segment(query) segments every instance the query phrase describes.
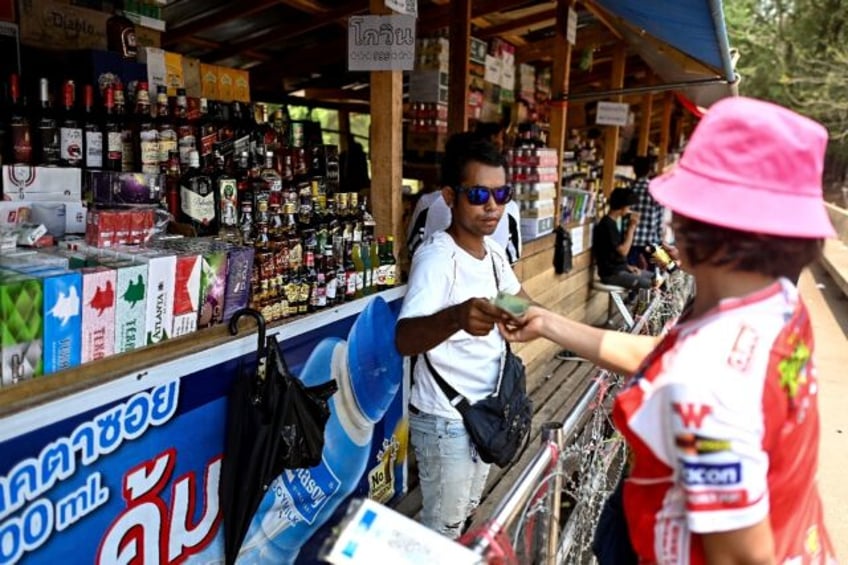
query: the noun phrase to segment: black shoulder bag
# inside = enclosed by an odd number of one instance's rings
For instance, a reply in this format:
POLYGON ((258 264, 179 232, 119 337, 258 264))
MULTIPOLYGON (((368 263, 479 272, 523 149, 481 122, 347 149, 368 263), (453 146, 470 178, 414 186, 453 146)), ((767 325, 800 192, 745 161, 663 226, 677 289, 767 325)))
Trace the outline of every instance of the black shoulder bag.
MULTIPOLYGON (((526 446, 529 440, 533 410, 531 401, 526 393, 526 378, 524 365, 520 358, 513 353, 507 341, 504 359, 495 392, 474 404, 449 385, 433 366, 425 352, 424 359, 430 372, 449 401, 461 414, 467 431, 481 459, 486 463, 493 463, 501 467, 507 466, 526 446)), ((492 266, 498 289, 499 281, 493 260, 492 266)))

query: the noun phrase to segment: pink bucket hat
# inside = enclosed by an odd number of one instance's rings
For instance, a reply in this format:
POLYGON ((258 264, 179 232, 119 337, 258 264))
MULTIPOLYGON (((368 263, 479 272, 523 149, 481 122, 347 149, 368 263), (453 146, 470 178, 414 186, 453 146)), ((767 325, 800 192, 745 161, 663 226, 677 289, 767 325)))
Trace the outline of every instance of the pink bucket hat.
POLYGON ((836 236, 822 200, 822 178, 824 155, 828 137, 826 129, 818 123, 780 106, 744 97, 732 97, 714 104, 696 128, 678 165, 671 171, 650 182, 650 193, 661 204, 682 215, 711 224, 743 231, 790 237, 823 238, 836 236))

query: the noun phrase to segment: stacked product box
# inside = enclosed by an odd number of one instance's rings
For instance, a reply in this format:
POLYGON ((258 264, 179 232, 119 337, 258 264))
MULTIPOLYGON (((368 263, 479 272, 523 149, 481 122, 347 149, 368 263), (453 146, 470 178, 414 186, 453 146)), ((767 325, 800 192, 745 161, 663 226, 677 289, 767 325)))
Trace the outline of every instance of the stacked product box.
POLYGON ((521 147, 509 150, 507 159, 508 163, 508 179, 515 188, 516 199, 521 209, 521 230, 523 239, 530 240, 552 232, 556 226, 557 213, 555 207, 558 183, 558 157, 556 149, 536 147, 521 147))
POLYGON ((170 337, 173 330, 174 308, 174 294, 176 275, 177 255, 170 251, 144 248, 121 247, 114 250, 116 256, 145 263, 148 268, 145 317, 145 343, 148 345, 162 342, 170 337))
POLYGON ((82 278, 80 273, 63 268, 47 265, 34 258, 32 262, 12 267, 22 273, 41 280, 43 309, 42 313, 43 327, 43 374, 46 375, 79 365, 81 360, 82 308, 82 278))
POLYGON ((115 333, 115 303, 116 271, 110 268, 102 267, 88 267, 78 270, 82 277, 83 302, 82 309, 82 353, 81 362, 85 363, 102 359, 114 353, 115 333))
POLYGON ((201 257, 201 268, 199 298, 200 307, 199 312, 198 327, 203 328, 229 321, 235 311, 248 306, 250 293, 250 279, 254 256, 254 249, 208 238, 187 238, 158 241, 155 245, 178 252, 198 253, 201 257))
POLYGON ((43 336, 43 298, 41 281, 37 278, 6 269, 0 269, 0 386, 7 386, 43 374, 42 340, 43 336))
POLYGON ((198 324, 201 269, 201 257, 198 253, 188 252, 178 252, 176 256, 176 269, 174 283, 173 323, 171 337, 183 336, 196 331, 198 324))
POLYGON ((128 259, 114 258, 101 261, 101 265, 114 269, 116 273, 115 324, 115 338, 114 353, 122 353, 145 346, 145 317, 147 305, 146 301, 148 284, 148 265, 143 263, 128 259))

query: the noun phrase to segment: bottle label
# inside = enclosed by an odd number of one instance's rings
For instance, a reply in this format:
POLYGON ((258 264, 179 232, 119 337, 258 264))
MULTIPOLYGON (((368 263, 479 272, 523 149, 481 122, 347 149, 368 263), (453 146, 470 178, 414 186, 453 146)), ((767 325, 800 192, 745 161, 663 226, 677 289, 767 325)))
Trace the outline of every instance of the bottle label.
POLYGON ((32 158, 32 144, 30 134, 30 130, 27 124, 13 124, 11 127, 11 133, 13 152, 13 162, 18 163, 30 163, 32 158))
POLYGON ((48 125, 39 127, 42 151, 42 164, 58 164, 60 157, 60 148, 58 132, 57 128, 51 125, 48 125))
POLYGON ((142 172, 150 174, 156 174, 160 172, 159 161, 160 152, 159 151, 159 143, 155 136, 150 136, 154 139, 145 139, 145 135, 143 132, 140 145, 141 153, 141 164, 142 172))
POLYGON ((108 132, 107 137, 107 156, 110 161, 122 160, 123 150, 122 132, 108 132))
POLYGON ((209 134, 202 137, 201 140, 200 155, 201 157, 211 155, 214 149, 214 145, 217 139, 217 132, 213 132, 209 134))
POLYGON ((135 170, 135 155, 132 138, 132 130, 126 129, 121 133, 122 143, 122 171, 127 172, 131 172, 135 170))
MULTIPOLYGON (((271 488, 275 495, 273 510, 266 515, 266 520, 283 521, 288 522, 292 525, 302 521, 312 525, 330 500, 334 497, 341 487, 341 482, 332 470, 325 463, 309 469, 286 469, 279 478, 272 483, 271 488)), ((274 530, 278 529, 278 524, 274 524, 274 530)))
POLYGON ((397 266, 393 264, 386 266, 385 275, 385 286, 390 287, 396 286, 397 282, 397 266))
POLYGON ((137 55, 137 41, 134 27, 127 26, 121 30, 121 44, 122 54, 124 58, 135 58, 137 55))
POLYGON ((338 285, 336 280, 334 276, 328 280, 326 284, 326 291, 325 289, 326 301, 328 303, 332 303, 336 300, 338 285))
POLYGON ((357 292, 364 290, 365 278, 365 271, 357 271, 355 277, 355 288, 357 292))
POLYGON ((386 286, 386 279, 387 265, 382 265, 377 268, 376 273, 376 286, 386 286))
POLYGON ((181 208, 184 214, 193 220, 203 225, 207 225, 215 219, 215 206, 214 195, 208 186, 203 187, 206 183, 197 181, 197 179, 191 179, 192 187, 180 186, 180 192, 181 208))
POLYGON ((83 138, 82 129, 78 128, 70 128, 62 127, 60 130, 60 158, 70 164, 81 164, 83 156, 83 138))
POLYGON ((345 273, 346 285, 345 293, 347 297, 352 297, 355 295, 357 287, 357 272, 349 271, 345 273))
POLYGON ((224 227, 232 227, 236 226, 238 221, 237 214, 237 185, 235 179, 231 178, 222 178, 218 180, 218 190, 220 198, 221 212, 221 225, 224 227))
POLYGON ((190 134, 185 135, 180 135, 178 142, 178 147, 180 158, 180 162, 185 165, 187 165, 189 161, 189 154, 191 151, 196 149, 196 143, 195 136, 190 134))
POLYGON ((103 165, 103 136, 101 132, 97 131, 90 131, 85 133, 86 161, 86 167, 91 168, 101 168, 103 165))
POLYGON ((159 145, 159 156, 158 158, 160 163, 167 163, 170 155, 170 152, 178 150, 178 144, 175 132, 172 130, 168 130, 160 132, 159 145))

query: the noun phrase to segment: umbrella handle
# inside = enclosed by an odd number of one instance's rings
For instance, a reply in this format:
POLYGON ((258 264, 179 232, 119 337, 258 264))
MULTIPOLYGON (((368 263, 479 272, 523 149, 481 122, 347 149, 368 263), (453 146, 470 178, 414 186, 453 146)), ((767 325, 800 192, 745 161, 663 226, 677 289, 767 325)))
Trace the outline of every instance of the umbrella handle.
POLYGON ((259 311, 249 308, 243 308, 234 313, 229 322, 229 333, 234 336, 238 334, 238 323, 241 317, 246 316, 253 318, 256 322, 258 327, 258 337, 257 354, 260 359, 265 356, 266 330, 266 321, 259 311))

